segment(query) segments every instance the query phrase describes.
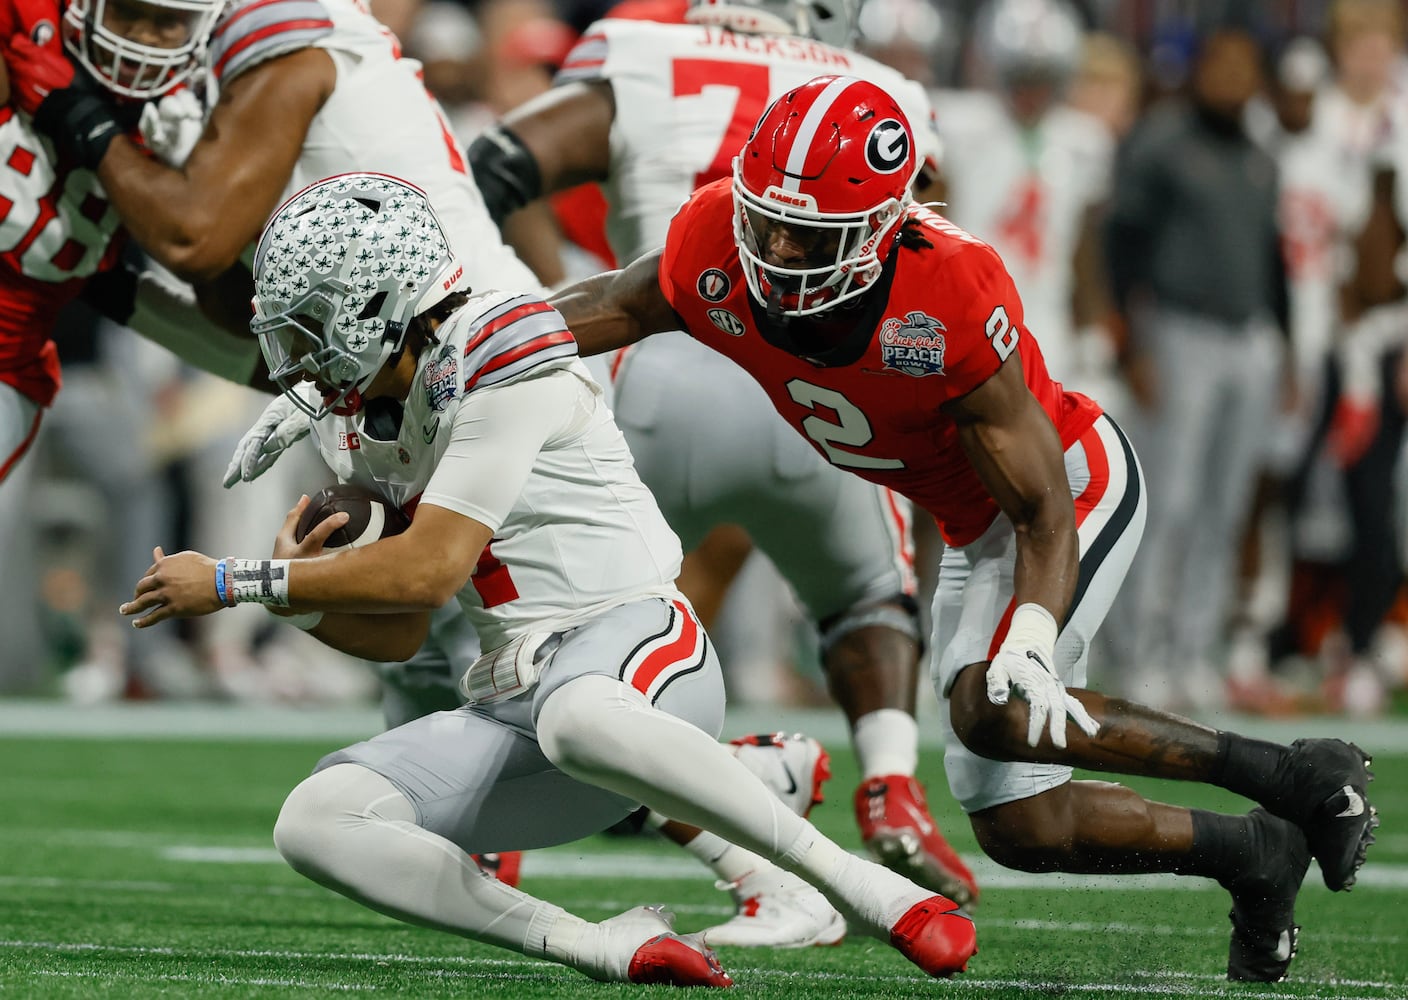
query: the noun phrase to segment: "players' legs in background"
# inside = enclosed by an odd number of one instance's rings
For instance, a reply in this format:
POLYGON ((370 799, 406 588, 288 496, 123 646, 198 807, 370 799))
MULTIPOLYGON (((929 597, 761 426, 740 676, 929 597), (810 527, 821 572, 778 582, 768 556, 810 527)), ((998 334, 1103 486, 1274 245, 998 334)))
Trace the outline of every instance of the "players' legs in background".
POLYGON ((690 600, 707 630, 714 627, 730 588, 753 550, 752 542, 743 528, 732 524, 719 524, 714 527, 691 549, 686 552, 677 585, 690 600))
POLYGON ((0 481, 0 580, 6 599, 0 602, 0 634, 6 638, 0 645, 0 692, 29 692, 42 684, 45 678, 45 651, 39 613, 39 573, 37 559, 37 536, 29 502, 35 470, 33 442, 43 424, 40 408, 7 384, 0 383, 0 467, 8 468, 0 481))
POLYGON ((159 435, 156 401, 175 369, 166 355, 124 331, 75 307, 62 317, 65 385, 46 417, 32 450, 0 492, 0 535, 6 535, 0 569, 15 619, 0 631, 7 639, 2 657, 29 671, 60 670, 59 687, 72 700, 89 702, 128 696, 188 697, 205 693, 204 682, 174 633, 148 634, 125 627, 113 610, 151 563, 150 540, 166 534, 170 523, 166 491, 155 470, 159 435))
POLYGON ((1223 700, 1223 678, 1217 666, 1232 583, 1237 538, 1246 519, 1262 440, 1269 421, 1277 379, 1273 334, 1258 322, 1233 328, 1198 317, 1164 311, 1150 317, 1149 340, 1158 382, 1158 408, 1137 421, 1139 451, 1149 465, 1149 522, 1141 557, 1131 582, 1136 656, 1122 688, 1127 695, 1155 705, 1213 707, 1223 700))
POLYGON ((1404 352, 1398 349, 1382 358, 1379 367, 1381 382, 1377 431, 1361 456, 1343 472, 1353 537, 1345 571, 1344 642, 1339 645, 1338 654, 1329 658, 1324 694, 1328 707, 1358 715, 1376 714, 1384 707, 1387 689, 1404 686, 1403 665, 1375 655, 1375 642, 1389 612, 1397 600, 1403 580, 1393 520, 1393 480, 1405 426, 1404 410, 1397 386, 1400 366, 1404 363, 1404 352))

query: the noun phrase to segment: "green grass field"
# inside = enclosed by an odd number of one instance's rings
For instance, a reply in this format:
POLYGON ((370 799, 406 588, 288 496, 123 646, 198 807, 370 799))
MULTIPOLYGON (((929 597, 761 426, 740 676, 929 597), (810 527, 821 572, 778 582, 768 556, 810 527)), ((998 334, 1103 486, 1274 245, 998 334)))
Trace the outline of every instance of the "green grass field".
MULTIPOLYGON (((0 995, 19 997, 300 997, 338 995, 554 998, 640 996, 644 987, 598 985, 569 970, 384 918, 301 879, 277 860, 269 834, 283 795, 338 738, 293 742, 220 742, 195 738, 83 739, 36 736, 0 741, 0 995)), ((1408 757, 1379 754, 1373 795, 1385 822, 1360 886, 1352 894, 1329 894, 1313 867, 1299 909, 1303 943, 1289 982, 1271 987, 1233 985, 1221 980, 1227 945, 1227 896, 1212 883, 1026 876, 979 864, 987 890, 977 914, 981 950, 968 974, 950 982, 929 981, 890 948, 865 938, 807 952, 721 949, 742 998, 939 996, 995 998, 1234 997, 1405 998, 1408 987, 1408 757)), ((526 857, 523 887, 589 918, 602 918, 641 902, 668 902, 683 930, 698 929, 727 915, 728 901, 698 864, 658 841, 602 837, 526 857)), ((848 801, 856 778, 848 752, 841 751, 828 801, 812 815, 826 833, 857 847, 848 801)), ((931 783, 936 813, 961 852, 974 859, 977 847, 945 792, 938 751, 926 750, 919 773, 931 783)), ((1229 795, 1147 782, 1144 789, 1163 798, 1210 807, 1245 808, 1229 795)))

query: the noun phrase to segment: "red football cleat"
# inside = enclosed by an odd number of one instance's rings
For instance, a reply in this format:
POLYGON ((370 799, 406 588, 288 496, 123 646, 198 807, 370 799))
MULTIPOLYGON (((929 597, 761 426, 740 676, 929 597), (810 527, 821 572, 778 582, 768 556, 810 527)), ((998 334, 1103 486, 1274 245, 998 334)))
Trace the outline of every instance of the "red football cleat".
POLYGON ((511 887, 517 887, 520 881, 523 852, 519 851, 500 852, 470 855, 476 864, 485 872, 511 887))
POLYGON ((627 974, 630 982, 641 984, 658 984, 685 987, 731 987, 734 983, 723 969, 712 950, 686 937, 667 932, 650 939, 636 951, 630 963, 627 974))
POLYGON ((929 975, 943 979, 966 970, 968 960, 977 952, 976 933, 973 921, 950 900, 939 895, 916 904, 908 910, 891 931, 890 940, 893 946, 929 975))
POLYGON ((942 894, 961 906, 971 907, 977 903, 980 893, 973 874, 943 837, 927 805, 923 788, 914 777, 902 775, 885 775, 868 779, 857 789, 854 802, 857 820, 865 847, 878 862, 904 875, 920 885, 942 894))

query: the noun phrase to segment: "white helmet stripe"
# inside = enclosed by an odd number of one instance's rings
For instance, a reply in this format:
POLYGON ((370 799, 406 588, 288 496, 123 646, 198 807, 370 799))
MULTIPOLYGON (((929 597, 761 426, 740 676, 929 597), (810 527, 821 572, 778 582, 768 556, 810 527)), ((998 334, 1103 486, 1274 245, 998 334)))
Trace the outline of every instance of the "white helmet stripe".
POLYGON ((786 175, 783 180, 782 189, 795 192, 799 190, 800 179, 804 172, 805 160, 812 147, 817 132, 833 107, 844 91, 860 80, 849 76, 837 76, 822 92, 807 113, 796 136, 784 170, 786 175))

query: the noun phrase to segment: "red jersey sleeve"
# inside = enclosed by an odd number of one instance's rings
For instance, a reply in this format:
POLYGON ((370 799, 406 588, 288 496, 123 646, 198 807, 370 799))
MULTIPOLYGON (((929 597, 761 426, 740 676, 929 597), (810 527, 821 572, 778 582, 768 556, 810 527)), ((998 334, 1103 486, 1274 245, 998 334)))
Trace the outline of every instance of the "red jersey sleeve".
POLYGON ((950 326, 945 335, 948 343, 943 382, 946 398, 956 398, 969 393, 995 374, 1016 348, 1022 334, 1023 310, 1015 285, 996 252, 977 241, 966 243, 948 258, 943 267, 929 273, 941 275, 941 301, 957 303, 959 307, 948 313, 950 326))
MULTIPOLYGON (((700 245, 712 246, 714 241, 706 239, 719 224, 718 200, 722 198, 729 202, 725 222, 731 215, 731 179, 725 178, 699 188, 679 210, 671 220, 659 266, 659 283, 661 291, 673 309, 681 312, 683 296, 693 293, 694 281, 687 276, 698 271, 700 245)), ((729 231, 729 246, 732 247, 732 235, 729 231)))

